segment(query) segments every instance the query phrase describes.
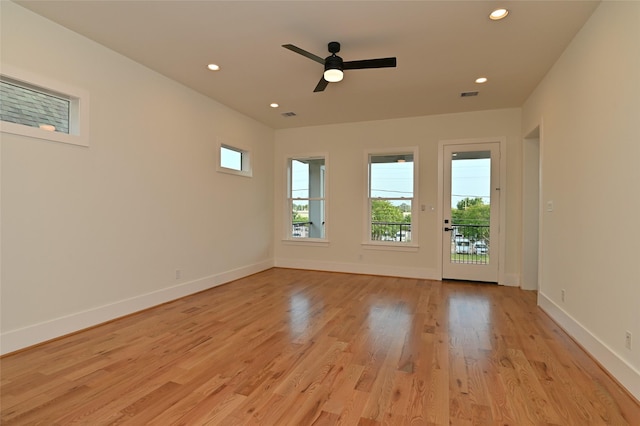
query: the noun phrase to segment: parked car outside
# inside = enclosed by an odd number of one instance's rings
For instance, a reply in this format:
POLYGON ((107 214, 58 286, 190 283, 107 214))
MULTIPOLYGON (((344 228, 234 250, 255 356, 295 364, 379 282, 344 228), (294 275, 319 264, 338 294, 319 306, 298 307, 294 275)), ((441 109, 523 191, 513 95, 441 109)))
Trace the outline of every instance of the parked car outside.
POLYGON ((473 246, 473 253, 478 254, 488 254, 488 250, 489 250, 487 245, 485 242, 479 241, 480 242, 476 242, 473 246))
POLYGON ((411 240, 411 231, 398 231, 396 234, 395 241, 408 242, 412 241, 411 240))
POLYGON ((461 239, 456 239, 455 244, 455 248, 456 254, 470 254, 470 250, 471 246, 469 240, 465 238, 461 239))

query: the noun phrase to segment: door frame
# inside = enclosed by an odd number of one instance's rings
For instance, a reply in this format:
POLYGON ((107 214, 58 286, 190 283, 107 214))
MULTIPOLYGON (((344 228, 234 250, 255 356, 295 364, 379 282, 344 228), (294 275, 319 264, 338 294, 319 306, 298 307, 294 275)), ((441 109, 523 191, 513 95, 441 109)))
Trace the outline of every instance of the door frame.
POLYGON ((520 287, 525 290, 539 290, 542 274, 542 222, 543 218, 542 185, 542 127, 539 123, 523 138, 522 153, 522 201, 521 272, 520 287), (535 264, 530 263, 531 258, 535 259, 535 264))
POLYGON ((504 269, 506 248, 506 171, 506 160, 507 156, 506 147, 506 137, 490 137, 486 138, 481 138, 442 140, 438 141, 438 202, 436 238, 437 240, 437 250, 439 261, 437 267, 437 275, 443 280, 443 267, 444 255, 443 251, 444 225, 443 209, 446 202, 444 199, 444 150, 445 146, 458 145, 466 145, 492 143, 499 143, 500 156, 499 161, 499 185, 500 189, 499 194, 500 205, 499 212, 500 216, 499 221, 499 243, 498 266, 498 285, 505 285, 505 273, 504 269))

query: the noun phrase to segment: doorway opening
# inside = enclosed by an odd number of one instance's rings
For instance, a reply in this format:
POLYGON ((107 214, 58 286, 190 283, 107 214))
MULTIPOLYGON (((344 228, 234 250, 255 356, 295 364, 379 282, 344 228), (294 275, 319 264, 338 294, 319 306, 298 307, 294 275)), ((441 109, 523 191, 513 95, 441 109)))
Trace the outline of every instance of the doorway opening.
POLYGON ((539 256, 540 246, 539 242, 540 216, 540 127, 538 126, 526 136, 523 142, 523 180, 522 221, 523 225, 522 236, 522 269, 521 288, 525 290, 537 290, 539 275, 539 256))

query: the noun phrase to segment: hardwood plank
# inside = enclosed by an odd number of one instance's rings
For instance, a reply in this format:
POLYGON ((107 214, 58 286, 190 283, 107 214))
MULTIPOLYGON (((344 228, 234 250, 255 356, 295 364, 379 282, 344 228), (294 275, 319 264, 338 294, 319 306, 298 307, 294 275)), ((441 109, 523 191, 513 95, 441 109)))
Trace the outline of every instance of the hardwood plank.
POLYGON ((340 426, 350 426, 358 423, 361 419, 360 415, 364 409, 368 399, 369 395, 368 393, 354 390, 349 396, 344 405, 344 407, 336 424, 340 426))
POLYGON ((398 425, 405 424, 444 425, 512 425, 539 424, 640 425, 640 405, 622 389, 536 305, 536 293, 492 285, 282 269, 276 268, 0 358, 0 422, 4 425, 42 424, 257 425, 398 425))
POLYGON ((505 387, 500 375, 500 362, 503 357, 506 357, 506 351, 503 340, 496 337, 493 343, 494 351, 486 353, 486 358, 478 362, 482 363, 484 379, 488 390, 487 395, 490 401, 490 407, 495 424, 509 425, 516 424, 515 416, 510 406, 510 395, 505 387))
POLYGON ((552 405, 549 403, 547 395, 540 384, 530 362, 524 355, 523 351, 517 350, 510 350, 510 357, 514 365, 516 376, 521 388, 525 393, 529 407, 535 412, 535 418, 540 419, 549 424, 561 424, 560 417, 552 405))

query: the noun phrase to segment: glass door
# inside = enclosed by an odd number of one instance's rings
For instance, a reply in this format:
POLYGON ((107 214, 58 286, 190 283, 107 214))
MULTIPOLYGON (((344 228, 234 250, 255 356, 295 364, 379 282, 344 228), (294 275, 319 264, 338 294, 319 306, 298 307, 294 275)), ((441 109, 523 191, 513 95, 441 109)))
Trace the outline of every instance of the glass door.
POLYGON ((444 156, 444 164, 443 244, 443 279, 453 279, 492 282, 498 282, 499 226, 499 204, 500 200, 499 177, 499 143, 492 143, 453 145, 445 145, 443 150, 444 156))

